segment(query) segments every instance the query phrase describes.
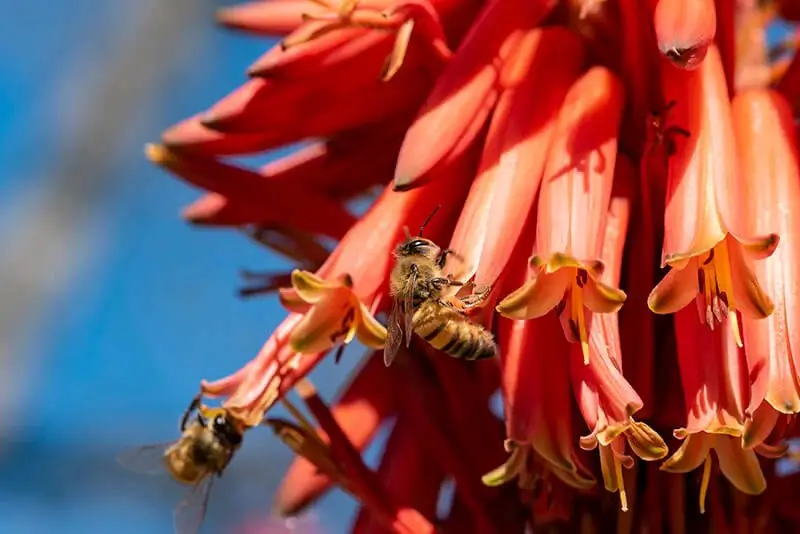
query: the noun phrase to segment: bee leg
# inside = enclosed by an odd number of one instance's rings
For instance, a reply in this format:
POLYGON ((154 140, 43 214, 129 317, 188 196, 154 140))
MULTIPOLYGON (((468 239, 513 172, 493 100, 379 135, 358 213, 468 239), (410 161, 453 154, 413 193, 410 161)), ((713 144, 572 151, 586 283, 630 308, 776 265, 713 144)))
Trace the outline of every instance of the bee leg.
POLYGON ((439 268, 444 268, 448 256, 452 256, 462 262, 464 261, 464 258, 457 253, 453 250, 449 249, 445 249, 441 251, 438 260, 438 264, 439 268))
POLYGON ((441 277, 438 277, 431 279, 430 284, 438 291, 442 290, 444 287, 451 286, 462 286, 465 284, 462 282, 453 280, 449 278, 441 277))
POLYGON ((192 413, 199 408, 201 403, 202 397, 202 391, 193 398, 183 415, 180 424, 180 429, 182 433, 185 430, 189 419, 192 413))
POLYGON ((481 286, 478 291, 469 295, 459 298, 465 311, 479 306, 485 302, 491 293, 491 286, 481 286))

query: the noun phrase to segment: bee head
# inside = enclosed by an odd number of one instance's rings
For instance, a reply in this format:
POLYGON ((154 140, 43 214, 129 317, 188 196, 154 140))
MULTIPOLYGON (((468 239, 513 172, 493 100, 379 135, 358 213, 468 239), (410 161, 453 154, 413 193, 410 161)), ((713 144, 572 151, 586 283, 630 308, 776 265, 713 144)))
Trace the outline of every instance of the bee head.
POLYGON ((395 253, 398 257, 413 256, 423 256, 434 261, 439 256, 441 249, 436 244, 429 240, 421 237, 415 237, 407 240, 399 245, 396 249, 395 253))
POLYGON ((201 424, 211 430, 217 438, 232 445, 238 445, 242 439, 242 433, 240 428, 236 425, 234 420, 229 417, 225 409, 218 408, 216 409, 208 409, 200 417, 201 424))

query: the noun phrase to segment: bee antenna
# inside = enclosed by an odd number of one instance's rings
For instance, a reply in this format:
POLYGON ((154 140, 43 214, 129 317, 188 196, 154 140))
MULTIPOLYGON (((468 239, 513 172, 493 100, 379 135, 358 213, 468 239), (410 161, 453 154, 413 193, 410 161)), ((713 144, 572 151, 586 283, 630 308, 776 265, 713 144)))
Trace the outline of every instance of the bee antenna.
POLYGON ((441 207, 441 203, 435 207, 431 213, 423 223, 420 228, 419 235, 419 237, 422 237, 425 228, 432 218, 441 207))
POLYGON ((408 241, 412 239, 408 226, 404 226, 403 229, 405 235, 408 241))

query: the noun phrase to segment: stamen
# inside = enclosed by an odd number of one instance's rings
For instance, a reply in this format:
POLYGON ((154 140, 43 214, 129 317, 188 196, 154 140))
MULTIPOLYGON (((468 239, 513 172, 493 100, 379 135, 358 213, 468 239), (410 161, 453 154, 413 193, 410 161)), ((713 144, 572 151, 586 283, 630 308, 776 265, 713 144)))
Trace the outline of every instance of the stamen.
MULTIPOLYGON (((580 341, 583 354, 584 365, 588 365, 589 361, 589 346, 587 338, 586 324, 583 307, 582 290, 581 279, 580 274, 576 274, 576 278, 571 290, 572 302, 572 319, 577 325, 577 337, 580 341)), ((587 274, 587 278, 583 280, 583 284, 589 279, 587 274)))
POLYGON ((628 511, 628 507, 627 496, 624 484, 624 480, 622 470, 622 465, 619 459, 614 454, 614 460, 615 476, 617 480, 617 485, 619 493, 621 504, 621 509, 624 513, 628 511))
POLYGON ((727 248, 727 238, 715 247, 719 253, 714 262, 714 266, 719 283, 719 287, 718 294, 726 294, 727 306, 729 311, 728 318, 734 338, 738 347, 743 347, 736 311, 737 308, 734 297, 731 271, 730 266, 730 257, 727 248))
POLYGON ((710 478, 712 463, 711 456, 709 453, 705 459, 700 490, 699 497, 699 506, 701 515, 705 513, 705 504, 710 478))

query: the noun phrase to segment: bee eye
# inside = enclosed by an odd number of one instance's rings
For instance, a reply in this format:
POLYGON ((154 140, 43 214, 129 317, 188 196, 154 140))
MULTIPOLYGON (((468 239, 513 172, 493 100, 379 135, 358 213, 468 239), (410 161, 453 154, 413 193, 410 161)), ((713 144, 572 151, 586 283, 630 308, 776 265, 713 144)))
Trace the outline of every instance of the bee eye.
POLYGON ((226 428, 227 424, 226 418, 222 415, 219 415, 214 418, 213 424, 215 430, 222 430, 226 428))

